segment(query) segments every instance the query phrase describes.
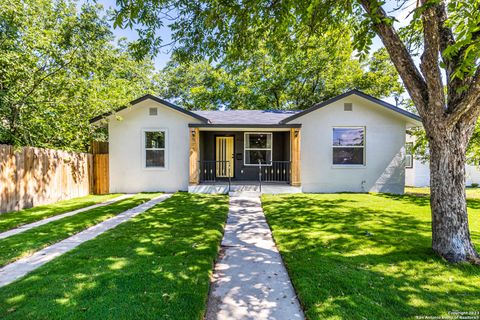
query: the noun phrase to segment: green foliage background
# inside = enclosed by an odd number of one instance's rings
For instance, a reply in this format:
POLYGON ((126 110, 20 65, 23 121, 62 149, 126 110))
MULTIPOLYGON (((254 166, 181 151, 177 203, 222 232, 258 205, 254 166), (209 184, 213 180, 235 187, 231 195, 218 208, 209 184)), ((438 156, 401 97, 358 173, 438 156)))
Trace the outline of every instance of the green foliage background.
POLYGON ((154 68, 150 59, 135 60, 129 50, 125 39, 113 44, 114 38, 106 17, 101 15, 101 6, 84 3, 79 9, 74 2, 67 0, 27 0, 25 1, 1 1, 0 6, 0 143, 18 146, 34 146, 86 151, 90 139, 101 133, 95 133, 87 120, 100 113, 114 109, 127 103, 138 95, 153 91, 153 80, 154 68))
POLYGON ((160 75, 161 85, 159 89, 160 95, 190 109, 215 109, 220 106, 230 109, 306 109, 317 103, 328 99, 349 90, 356 88, 380 98, 391 96, 399 96, 405 91, 399 81, 397 72, 391 63, 385 50, 379 50, 366 60, 361 61, 355 57, 347 27, 321 36, 314 36, 303 39, 295 46, 278 46, 272 51, 264 40, 256 50, 239 60, 225 58, 215 63, 209 62, 205 57, 198 60, 186 61, 176 54, 160 75))

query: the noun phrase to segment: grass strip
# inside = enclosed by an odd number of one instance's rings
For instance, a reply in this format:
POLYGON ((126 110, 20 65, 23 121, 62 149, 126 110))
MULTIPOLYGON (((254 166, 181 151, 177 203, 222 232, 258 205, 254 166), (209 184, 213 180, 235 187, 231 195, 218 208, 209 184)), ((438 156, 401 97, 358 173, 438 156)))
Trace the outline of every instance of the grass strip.
MULTIPOLYGON (((431 193, 430 187, 410 187, 406 186, 405 189, 405 193, 409 195, 418 196, 430 196, 430 191, 431 193)), ((467 199, 480 199, 480 188, 476 187, 467 187, 465 190, 467 199)))
MULTIPOLYGON (((431 217, 428 197, 402 196, 379 194, 304 194, 300 195, 264 195, 262 199, 264 211, 299 298, 309 319, 414 319, 420 317, 449 317, 449 311, 478 312, 480 308, 480 267, 466 264, 450 264, 434 254, 431 248, 431 217)), ((470 227, 473 241, 480 250, 480 200, 468 200, 470 227)))
POLYGON ((158 193, 143 193, 114 203, 109 205, 96 208, 40 226, 10 237, 4 239, 0 239, 0 267, 29 255, 41 249, 60 241, 129 209, 139 205, 159 195, 158 193))
POLYGON ((228 211, 228 197, 221 195, 206 195, 178 193, 147 211, 90 241, 84 243, 75 249, 45 265, 20 280, 0 289, 0 319, 177 319, 201 319, 205 311, 211 273, 223 232, 223 227, 228 211))
POLYGON ((57 202, 52 204, 39 206, 27 209, 0 214, 0 233, 20 226, 26 224, 41 220, 50 217, 93 205, 106 201, 121 195, 119 194, 109 194, 107 195, 91 195, 57 202))

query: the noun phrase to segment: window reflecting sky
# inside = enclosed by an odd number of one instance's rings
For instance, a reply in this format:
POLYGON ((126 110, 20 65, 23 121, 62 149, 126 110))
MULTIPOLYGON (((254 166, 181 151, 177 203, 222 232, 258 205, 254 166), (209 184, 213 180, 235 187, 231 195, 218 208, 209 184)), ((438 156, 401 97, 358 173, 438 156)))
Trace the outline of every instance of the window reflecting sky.
POLYGON ((333 146, 364 146, 364 128, 333 128, 333 146))

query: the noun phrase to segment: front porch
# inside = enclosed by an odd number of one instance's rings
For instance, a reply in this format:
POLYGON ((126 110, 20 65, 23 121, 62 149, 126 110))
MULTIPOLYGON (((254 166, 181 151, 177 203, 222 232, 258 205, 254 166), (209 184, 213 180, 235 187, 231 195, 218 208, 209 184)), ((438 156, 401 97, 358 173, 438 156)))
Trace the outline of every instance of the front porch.
POLYGON ((225 187, 230 191, 244 190, 249 188, 256 192, 271 193, 298 193, 301 185, 300 178, 300 128, 280 128, 276 127, 268 128, 213 128, 209 126, 190 127, 190 170, 189 191, 205 193, 224 193, 225 187))

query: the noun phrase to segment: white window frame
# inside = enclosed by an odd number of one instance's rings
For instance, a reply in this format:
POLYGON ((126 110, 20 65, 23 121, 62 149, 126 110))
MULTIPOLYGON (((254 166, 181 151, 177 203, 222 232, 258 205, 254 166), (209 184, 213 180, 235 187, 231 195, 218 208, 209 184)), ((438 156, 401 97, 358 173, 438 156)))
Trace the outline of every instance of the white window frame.
POLYGON ((413 148, 413 142, 406 142, 405 145, 405 168, 408 169, 412 169, 413 167, 413 153, 409 154, 407 152, 408 148, 407 145, 411 144, 411 151, 413 148), (411 160, 408 160, 409 159, 411 160))
POLYGON ((144 170, 155 171, 164 171, 168 170, 168 137, 169 137, 168 133, 168 129, 164 128, 143 128, 142 131, 141 143, 142 157, 142 166, 144 170), (160 167, 146 167, 146 150, 164 150, 164 166, 160 167), (146 132, 163 132, 165 137, 165 143, 164 148, 145 148, 146 140, 146 132))
POLYGON ((331 132, 331 147, 332 145, 331 151, 331 155, 332 167, 337 168, 365 168, 367 163, 366 154, 367 137, 366 136, 366 126, 333 126, 331 132), (362 129, 364 134, 363 145, 364 146, 335 146, 334 143, 334 129, 362 129), (336 148, 362 148, 363 150, 363 164, 334 164, 333 161, 333 157, 334 149, 336 148))
POLYGON ((271 132, 244 132, 244 158, 243 162, 244 166, 259 166, 259 164, 247 164, 246 161, 246 152, 252 150, 263 150, 270 151, 270 155, 269 164, 262 164, 262 166, 270 166, 272 165, 273 155, 273 133, 271 132), (247 135, 251 135, 249 134, 259 134, 270 135, 270 138, 271 144, 270 148, 247 148, 246 145, 247 139, 247 135))

